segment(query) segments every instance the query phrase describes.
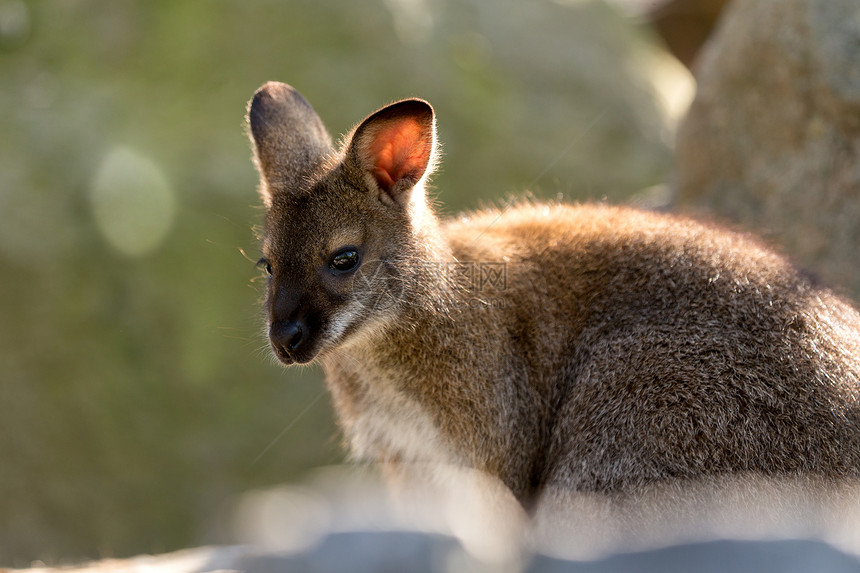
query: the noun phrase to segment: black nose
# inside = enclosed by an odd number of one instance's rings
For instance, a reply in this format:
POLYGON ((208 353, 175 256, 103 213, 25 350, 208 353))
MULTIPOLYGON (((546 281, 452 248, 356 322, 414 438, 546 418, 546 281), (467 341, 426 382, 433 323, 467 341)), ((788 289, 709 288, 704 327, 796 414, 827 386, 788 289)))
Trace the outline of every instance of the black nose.
POLYGON ((307 338, 307 329, 301 321, 295 320, 296 321, 278 322, 271 324, 269 335, 271 342, 278 352, 289 356, 298 349, 307 338))

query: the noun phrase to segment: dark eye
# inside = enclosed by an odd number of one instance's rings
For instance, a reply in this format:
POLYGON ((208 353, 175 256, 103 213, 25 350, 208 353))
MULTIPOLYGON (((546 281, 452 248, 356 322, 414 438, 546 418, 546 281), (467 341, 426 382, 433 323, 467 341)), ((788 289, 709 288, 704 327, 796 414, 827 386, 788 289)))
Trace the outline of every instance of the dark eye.
POLYGON ((261 258, 256 264, 257 268, 265 270, 267 274, 271 276, 273 272, 272 266, 269 261, 265 258, 261 258))
POLYGON ((334 255, 332 257, 329 264, 330 269, 337 273, 345 273, 353 270, 360 264, 360 256, 357 250, 353 248, 346 248, 339 251, 334 255))

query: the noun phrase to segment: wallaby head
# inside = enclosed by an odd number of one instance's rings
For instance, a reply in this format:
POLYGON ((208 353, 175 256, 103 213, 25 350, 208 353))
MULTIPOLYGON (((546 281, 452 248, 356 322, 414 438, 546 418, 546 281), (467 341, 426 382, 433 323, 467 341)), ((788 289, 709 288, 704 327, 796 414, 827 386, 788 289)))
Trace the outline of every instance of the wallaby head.
POLYGON ((402 301, 409 300, 415 282, 408 263, 426 257, 428 230, 436 224, 432 214, 426 207, 423 185, 433 169, 435 148, 435 121, 432 107, 418 98, 400 101, 375 112, 356 127, 337 151, 315 110, 295 89, 283 83, 269 82, 258 90, 249 105, 248 118, 256 162, 261 178, 260 193, 267 208, 260 265, 268 272, 267 309, 270 342, 275 353, 285 364, 308 362, 355 334, 394 315, 402 301))

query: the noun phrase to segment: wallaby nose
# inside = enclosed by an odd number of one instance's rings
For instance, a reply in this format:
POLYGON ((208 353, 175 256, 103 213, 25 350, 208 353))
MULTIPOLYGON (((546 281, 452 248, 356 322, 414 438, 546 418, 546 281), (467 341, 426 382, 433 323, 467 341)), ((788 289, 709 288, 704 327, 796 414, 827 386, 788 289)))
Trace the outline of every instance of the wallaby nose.
POLYGON ((287 356, 291 356, 301 345, 307 338, 307 329, 299 319, 294 321, 278 322, 273 323, 270 328, 269 335, 271 342, 278 352, 287 356))

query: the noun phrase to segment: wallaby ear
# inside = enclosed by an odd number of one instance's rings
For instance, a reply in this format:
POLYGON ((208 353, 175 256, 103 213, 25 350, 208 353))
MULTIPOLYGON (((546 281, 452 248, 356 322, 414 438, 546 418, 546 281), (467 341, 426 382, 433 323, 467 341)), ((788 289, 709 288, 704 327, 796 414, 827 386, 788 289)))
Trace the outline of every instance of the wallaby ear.
POLYGON ((405 202, 409 196, 408 192, 432 170, 435 145, 435 121, 433 109, 428 102, 418 99, 410 99, 395 103, 376 112, 363 121, 354 132, 347 151, 347 159, 364 172, 369 184, 377 186, 388 197, 396 202, 405 202))
POLYGON ((267 208, 271 206, 273 197, 279 193, 294 191, 302 185, 307 175, 320 165, 332 151, 331 139, 321 120, 310 104, 291 86, 278 82, 268 82, 257 90, 248 105, 248 121, 257 167, 261 177, 260 192, 267 208))

